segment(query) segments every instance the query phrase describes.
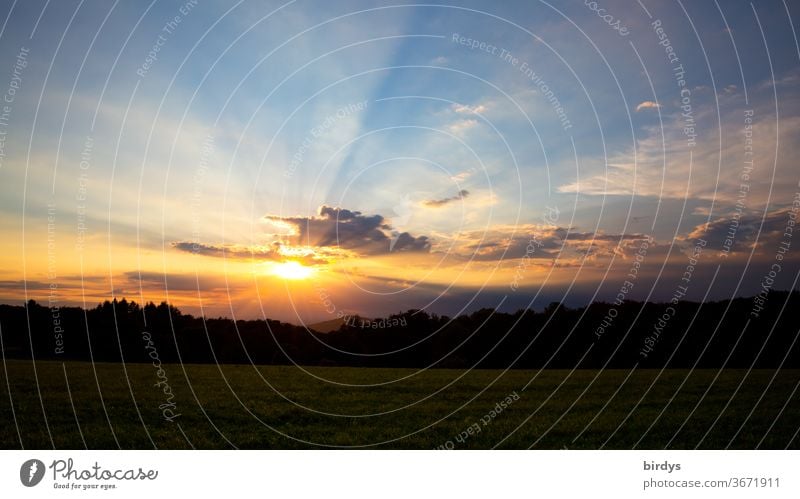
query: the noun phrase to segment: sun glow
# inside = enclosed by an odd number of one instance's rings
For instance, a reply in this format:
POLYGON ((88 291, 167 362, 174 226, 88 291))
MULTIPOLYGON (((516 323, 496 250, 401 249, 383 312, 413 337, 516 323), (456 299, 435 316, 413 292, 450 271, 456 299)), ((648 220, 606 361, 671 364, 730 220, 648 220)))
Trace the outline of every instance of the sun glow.
POLYGON ((298 280, 305 279, 311 276, 316 271, 311 267, 307 267, 296 261, 287 261, 280 263, 276 263, 271 266, 270 272, 274 275, 284 279, 293 280, 298 280))

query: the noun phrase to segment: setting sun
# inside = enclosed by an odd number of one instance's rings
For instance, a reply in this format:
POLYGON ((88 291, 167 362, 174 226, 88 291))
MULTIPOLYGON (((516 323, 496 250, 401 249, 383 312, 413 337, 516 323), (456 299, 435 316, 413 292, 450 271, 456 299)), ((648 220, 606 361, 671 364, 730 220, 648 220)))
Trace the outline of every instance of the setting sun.
POLYGON ((309 277, 314 273, 314 269, 303 265, 296 261, 288 261, 274 264, 270 270, 273 275, 283 278, 283 279, 296 280, 304 279, 309 277))

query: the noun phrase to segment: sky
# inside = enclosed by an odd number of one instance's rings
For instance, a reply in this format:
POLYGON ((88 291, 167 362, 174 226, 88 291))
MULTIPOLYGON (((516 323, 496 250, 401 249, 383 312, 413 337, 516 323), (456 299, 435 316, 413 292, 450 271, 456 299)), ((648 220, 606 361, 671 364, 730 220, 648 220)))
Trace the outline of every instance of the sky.
POLYGON ((267 317, 306 324, 354 314, 375 318, 413 308, 453 316, 480 308, 541 309, 553 301, 576 307, 597 300, 714 300, 797 287, 799 241, 792 231, 800 205, 800 138, 798 8, 783 0, 735 1, 466 2, 411 4, 372 1, 208 2, 208 0, 143 2, 77 1, 2 1, 0 9, 0 301, 15 304, 32 298, 54 306, 93 306, 105 299, 170 302, 189 313, 240 318, 267 317))

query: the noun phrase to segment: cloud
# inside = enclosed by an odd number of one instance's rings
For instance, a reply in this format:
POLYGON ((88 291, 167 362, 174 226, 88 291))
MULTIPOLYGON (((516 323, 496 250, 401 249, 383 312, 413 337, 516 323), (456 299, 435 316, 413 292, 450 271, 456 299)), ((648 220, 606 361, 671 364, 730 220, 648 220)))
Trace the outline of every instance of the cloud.
POLYGON ((452 252, 457 256, 478 261, 495 261, 528 258, 534 260, 549 260, 562 266, 578 265, 584 258, 610 257, 614 255, 623 259, 633 254, 641 241, 648 238, 642 234, 611 234, 600 232, 582 232, 552 225, 525 224, 517 226, 499 226, 490 230, 473 231, 461 233, 452 245, 452 252))
POLYGON ((320 253, 312 248, 288 247, 277 241, 268 246, 217 245, 180 241, 171 244, 178 250, 203 256, 236 259, 270 261, 280 261, 293 260, 308 266, 315 265, 322 265, 328 263, 328 259, 326 255, 320 253))
POLYGON ((431 242, 427 236, 413 236, 407 232, 395 229, 381 214, 365 215, 358 211, 322 205, 316 216, 306 217, 301 216, 289 217, 270 215, 263 216, 269 223, 282 229, 281 233, 265 233, 270 237, 276 238, 267 244, 257 245, 195 243, 186 241, 176 241, 171 244, 176 250, 203 256, 246 260, 269 261, 296 261, 307 266, 326 265, 332 260, 358 256, 377 255, 401 252, 430 252, 431 242))
POLYGON ((225 290, 238 287, 235 283, 230 281, 226 281, 225 276, 215 276, 204 274, 192 274, 166 273, 142 271, 130 271, 123 274, 128 281, 128 285, 134 288, 141 286, 147 288, 166 289, 172 291, 195 291, 199 290, 208 291, 216 291, 225 290))
POLYGON ((488 109, 486 105, 480 104, 473 106, 462 104, 453 103, 451 109, 455 112, 461 114, 480 114, 485 113, 488 109))
POLYGON ((636 106, 636 112, 639 112, 643 110, 650 109, 657 109, 661 107, 661 105, 655 102, 651 101, 646 101, 642 102, 636 106))
POLYGON ((775 252, 781 242, 785 239, 784 234, 787 230, 787 225, 796 217, 797 213, 792 206, 778 208, 766 213, 751 211, 740 213, 735 211, 706 224, 698 225, 686 236, 686 240, 703 239, 708 242, 708 247, 721 248, 729 247, 731 253, 749 253, 752 249, 758 235, 758 247, 755 254, 775 252))
POLYGON ((462 182, 466 180, 474 174, 476 170, 475 169, 471 169, 469 170, 460 172, 451 176, 450 179, 456 182, 462 182))
MULTIPOLYGON (((229 245, 209 245, 209 244, 180 241, 178 242, 173 242, 172 246, 181 251, 193 253, 204 256, 224 257, 233 258, 239 258, 256 257, 259 253, 245 247, 229 245)), ((261 252, 261 256, 269 256, 272 252, 261 252)))
POLYGON ((448 131, 454 135, 460 136, 469 130, 473 128, 478 124, 477 120, 473 119, 463 119, 451 123, 448 127, 448 131))
MULTIPOLYGON (((287 217, 268 215, 264 219, 292 229, 283 241, 275 241, 265 246, 215 245, 180 242, 172 244, 176 249, 206 256, 277 261, 295 260, 309 266, 325 264, 332 260, 345 258, 389 255, 401 252, 413 252, 428 255, 446 255, 460 261, 491 264, 503 261, 525 258, 547 267, 602 266, 612 258, 624 261, 634 257, 648 235, 637 233, 622 234, 578 230, 574 228, 543 224, 498 225, 486 230, 469 230, 450 235, 438 233, 435 240, 398 230, 380 214, 367 215, 358 211, 322 205, 316 215, 287 217)), ((677 237, 671 254, 667 244, 650 241, 648 258, 668 258, 672 261, 680 261, 682 252, 700 238, 705 239, 709 248, 723 248, 732 226, 737 226, 731 252, 744 254, 752 248, 760 226, 758 255, 773 252, 782 238, 793 207, 781 207, 762 216, 760 212, 750 211, 740 214, 732 212, 708 224, 698 225, 684 235, 677 237)), ((424 202, 429 206, 438 207, 469 195, 466 191, 460 191, 457 196, 424 202)), ((172 277, 179 290, 189 285, 183 277, 172 277)), ((153 282, 153 275, 146 280, 153 282)))
MULTIPOLYGON (((719 106, 701 101, 692 107, 699 137, 694 147, 689 148, 683 130, 685 118, 680 110, 663 115, 663 127, 648 125, 638 132, 635 145, 616 150, 610 149, 607 157, 584 157, 579 178, 562 180, 557 192, 592 196, 613 195, 628 196, 632 195, 676 199, 714 200, 715 209, 732 207, 736 203, 747 161, 753 160, 754 171, 749 174, 749 189, 746 202, 749 209, 762 209, 769 199, 790 199, 796 189, 796 166, 792 160, 800 154, 800 92, 787 92, 781 103, 781 113, 776 117, 772 92, 755 87, 751 90, 749 117, 741 108, 740 96, 721 92, 719 106), (746 127, 751 125, 753 153, 749 158, 746 153, 746 127)), ((792 85, 790 76, 786 85, 792 85)))
POLYGON ((32 280, 2 280, 0 283, 0 290, 7 290, 22 291, 23 289, 32 290, 43 290, 50 289, 50 283, 32 280))
POLYGON ((294 230, 290 243, 316 248, 335 248, 354 252, 361 255, 378 255, 393 252, 429 252, 431 243, 427 236, 413 236, 407 232, 395 231, 382 215, 365 215, 358 211, 324 205, 319 208, 318 215, 309 217, 285 217, 267 214, 264 218, 269 221, 292 226, 294 230))
MULTIPOLYGON (((562 184, 558 188, 558 192, 591 195, 645 196, 676 199, 714 200, 717 205, 733 206, 736 202, 745 163, 743 139, 727 135, 721 149, 715 139, 704 138, 692 150, 691 162, 681 130, 677 125, 664 128, 666 143, 661 140, 661 130, 657 127, 646 127, 644 137, 637 140, 637 149, 610 155, 605 166, 601 158, 593 158, 586 161, 594 169, 605 169, 602 173, 581 176, 579 180, 562 184)), ((757 174, 753 174, 747 199, 748 206, 752 208, 764 207, 771 186, 773 200, 790 198, 796 183, 792 181, 794 172, 792 163, 784 159, 800 155, 800 142, 797 138, 800 131, 800 117, 784 117, 778 122, 766 116, 753 122, 753 142, 759 145, 755 157, 757 174), (775 144, 780 144, 782 150, 777 160, 774 184, 769 173, 775 159, 775 144)), ((726 130, 743 131, 743 124, 733 122, 732 116, 727 116, 726 130)))
POLYGON ((800 74, 796 69, 783 76, 778 78, 766 80, 760 83, 758 88, 761 89, 772 90, 773 87, 790 86, 796 86, 800 81, 800 74))
POLYGON ((51 296, 55 299, 60 299, 59 296, 65 292, 75 291, 90 287, 90 285, 99 285, 102 287, 108 284, 108 276, 102 275, 85 275, 60 275, 55 279, 51 281, 32 280, 28 279, 22 280, 0 280, 0 292, 7 291, 14 291, 21 296, 24 290, 30 291, 49 291, 51 296))
POLYGON ((456 195, 452 197, 435 200, 428 200, 423 202, 424 206, 437 208, 445 205, 455 201, 461 200, 465 198, 469 195, 469 191, 465 190, 460 190, 456 195))

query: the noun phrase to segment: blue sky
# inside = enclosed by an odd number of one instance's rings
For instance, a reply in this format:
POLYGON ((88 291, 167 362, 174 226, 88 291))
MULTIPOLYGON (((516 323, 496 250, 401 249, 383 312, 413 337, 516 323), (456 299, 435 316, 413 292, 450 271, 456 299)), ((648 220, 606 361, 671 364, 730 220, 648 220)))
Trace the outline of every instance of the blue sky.
MULTIPOLYGON (((624 236, 654 236, 662 253, 651 261, 654 296, 669 297, 673 281, 657 276, 662 264, 678 273, 700 225, 710 221, 723 234, 735 210, 742 172, 745 111, 752 110, 755 166, 745 203, 749 225, 738 230, 734 258, 709 257, 707 275, 719 264, 751 275, 742 288, 728 278, 715 286, 712 296, 753 293, 780 240, 757 232, 769 222, 779 229, 798 188, 798 60, 795 12, 782 1, 748 2, 609 1, 597 2, 459 2, 451 4, 401 5, 385 2, 198 2, 3 2, 0 65, 10 74, 22 46, 31 52, 14 100, 2 168, 2 229, 10 239, 45 223, 47 202, 59 206, 62 275, 94 275, 101 283, 90 295, 143 291, 142 280, 131 279, 129 272, 221 276, 237 273, 211 249, 204 255, 187 255, 175 245, 189 240, 230 251, 272 247, 312 247, 323 258, 350 262, 327 272, 326 286, 340 288, 348 309, 368 306, 383 311, 433 301, 459 303, 481 289, 487 305, 508 294, 507 285, 533 233, 552 240, 560 251, 542 257, 542 273, 524 283, 530 293, 547 288, 549 298, 584 300, 618 286, 613 277, 628 267, 624 236), (319 240, 297 241, 297 227, 321 216, 322 205, 360 213, 352 224, 380 215, 384 223, 368 242, 393 240, 392 230, 426 243, 424 254, 378 254, 366 244, 321 245, 319 240), (683 66, 697 133, 696 146, 687 146, 676 74, 652 24, 658 21, 683 66), (86 208, 89 243, 86 252, 67 250, 75 236, 81 155, 91 141, 86 208), (361 294, 366 288, 379 295, 394 284, 404 291, 394 303, 361 294), (569 241, 568 233, 602 235, 593 245, 569 241), (141 71, 154 44, 160 49, 149 69, 141 71), (389 270, 409 266, 410 282, 389 270), (442 274, 423 279, 431 266, 442 274), (543 219, 555 207, 559 219, 543 219), (628 28, 625 37, 612 25, 628 28)), ((41 233, 25 234, 26 250, 9 244, 5 282, 43 278, 41 233), (25 275, 14 269, 24 259, 25 275)), ((232 300, 228 281, 221 277, 210 300, 232 300)), ((235 302, 252 312, 243 283, 235 302)), ((706 235, 715 253, 722 245, 718 233, 706 235)), ((710 283, 703 281, 691 291, 702 296, 710 283)), ((782 287, 790 287, 793 271, 781 275, 782 287)), ((285 305, 275 313, 292 318, 285 305)), ((528 304, 516 294, 507 300, 528 304)))

